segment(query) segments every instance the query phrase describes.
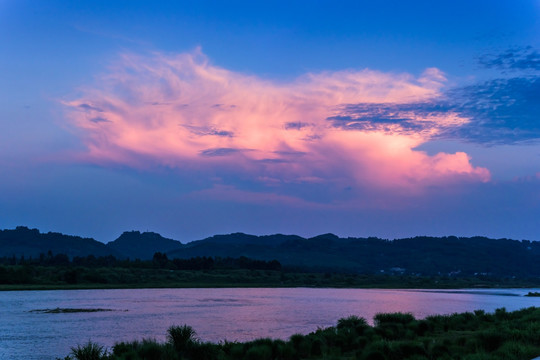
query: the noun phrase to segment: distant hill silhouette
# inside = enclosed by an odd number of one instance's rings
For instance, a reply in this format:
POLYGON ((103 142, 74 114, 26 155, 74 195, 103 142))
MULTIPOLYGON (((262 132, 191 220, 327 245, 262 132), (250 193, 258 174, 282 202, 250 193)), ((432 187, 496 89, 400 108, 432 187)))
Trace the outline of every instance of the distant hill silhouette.
POLYGON ((53 232, 45 233, 41 233, 36 229, 29 229, 28 227, 20 226, 12 230, 0 230, 0 256, 10 257, 13 256, 19 257, 23 256, 36 258, 41 254, 46 254, 49 250, 55 254, 65 254, 70 257, 79 256, 86 256, 90 254, 97 256, 106 256, 108 255, 119 256, 119 253, 102 243, 93 239, 67 235, 53 232))
POLYGON ((278 260, 282 265, 324 271, 350 271, 362 273, 380 273, 434 275, 456 275, 540 276, 540 242, 522 241, 503 239, 491 239, 483 237, 420 237, 392 240, 373 238, 340 238, 333 234, 326 234, 307 239, 299 236, 291 235, 282 235, 256 236, 238 233, 234 234, 215 236, 203 240, 191 242, 180 248, 167 253, 169 258, 189 258, 197 256, 245 257, 262 260, 278 260))
POLYGON ((114 250, 123 256, 132 259, 139 259, 143 260, 152 259, 154 253, 157 252, 165 253, 172 250, 177 249, 182 247, 182 243, 178 241, 162 237, 161 235, 153 232, 148 232, 131 231, 127 232, 124 232, 120 237, 113 241, 106 244, 106 246, 114 250))
POLYGON ((238 258, 242 256, 258 260, 277 260, 284 266, 310 270, 367 273, 467 276, 480 275, 531 277, 540 277, 540 242, 503 239, 491 239, 483 237, 418 237, 393 240, 374 238, 340 238, 333 234, 325 234, 310 238, 281 234, 258 236, 239 233, 217 235, 204 239, 183 244, 178 241, 165 238, 156 233, 132 231, 123 233, 120 237, 106 245, 95 240, 55 233, 40 234, 38 230, 19 227, 14 230, 0 230, 0 257, 20 256, 35 257, 50 250, 54 253, 64 253, 71 257, 93 255, 98 256, 113 255, 118 258, 151 259, 155 252, 166 253, 169 259, 177 258, 186 259, 201 256, 238 258))
POLYGON ((277 259, 276 255, 283 256, 276 248, 285 243, 302 239, 301 237, 294 235, 283 235, 279 234, 273 235, 259 236, 249 235, 241 233, 233 233, 235 234, 213 236, 205 239, 188 243, 182 248, 170 251, 166 254, 171 258, 188 258, 200 256, 208 256, 231 257, 235 258, 243 256, 260 260, 270 260, 277 259))

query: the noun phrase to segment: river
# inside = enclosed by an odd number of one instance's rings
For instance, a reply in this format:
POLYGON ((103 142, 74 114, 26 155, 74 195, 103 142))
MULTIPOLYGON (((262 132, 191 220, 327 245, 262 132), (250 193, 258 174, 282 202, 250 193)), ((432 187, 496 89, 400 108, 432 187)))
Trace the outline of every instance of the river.
POLYGON ((370 323, 377 312, 409 312, 420 318, 436 314, 447 314, 481 309, 491 312, 503 306, 509 311, 540 305, 540 298, 524 297, 527 292, 540 289, 425 290, 337 289, 289 288, 226 288, 222 289, 139 289, 93 290, 17 291, 0 292, 0 359, 22 360, 53 359, 67 355, 71 347, 91 340, 109 348, 116 342, 147 338, 152 338, 163 341, 170 326, 187 324, 193 327, 201 340, 216 342, 224 340, 241 341, 264 337, 287 339, 291 335, 297 333, 308 333, 318 328, 335 325, 339 318, 354 315, 366 318, 370 323), (113 311, 62 313, 48 313, 36 311, 57 308, 82 309, 105 309, 113 311))

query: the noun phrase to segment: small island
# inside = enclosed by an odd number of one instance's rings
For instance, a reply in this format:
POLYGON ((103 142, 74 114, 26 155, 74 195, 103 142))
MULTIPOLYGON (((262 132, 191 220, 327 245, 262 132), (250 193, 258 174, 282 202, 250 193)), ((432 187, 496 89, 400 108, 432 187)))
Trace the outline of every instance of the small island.
POLYGON ((540 292, 529 292, 529 293, 524 296, 531 297, 540 297, 540 292))
POLYGON ((94 308, 57 308, 59 307, 52 309, 38 309, 32 310, 29 312, 38 313, 48 314, 67 313, 75 313, 96 312, 101 312, 116 311, 112 309, 94 308))

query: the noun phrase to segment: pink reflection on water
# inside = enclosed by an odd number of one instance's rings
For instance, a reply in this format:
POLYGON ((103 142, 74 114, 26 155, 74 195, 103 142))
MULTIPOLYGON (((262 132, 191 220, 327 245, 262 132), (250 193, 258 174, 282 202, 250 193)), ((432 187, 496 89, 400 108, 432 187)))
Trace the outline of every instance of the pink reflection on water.
POLYGON ((538 305, 538 298, 522 296, 530 291, 539 291, 539 289, 512 289, 468 291, 425 291, 358 289, 314 289, 308 288, 258 289, 152 289, 118 290, 42 291, 17 291, 0 293, 0 318, 0 358, 19 360, 53 359, 67 355, 71 346, 92 340, 110 348, 116 342, 147 338, 153 338, 164 342, 167 329, 173 325, 188 324, 196 330, 201 340, 216 342, 224 340, 243 341, 266 337, 286 339, 294 333, 306 334, 319 328, 335 325, 338 319, 352 315, 363 317, 371 322, 375 314, 382 312, 409 312, 420 318, 431 315, 479 310, 492 311, 503 306, 509 311, 538 305), (47 314, 31 312, 36 309, 52 309, 57 308, 103 308, 117 310, 108 312, 47 314))

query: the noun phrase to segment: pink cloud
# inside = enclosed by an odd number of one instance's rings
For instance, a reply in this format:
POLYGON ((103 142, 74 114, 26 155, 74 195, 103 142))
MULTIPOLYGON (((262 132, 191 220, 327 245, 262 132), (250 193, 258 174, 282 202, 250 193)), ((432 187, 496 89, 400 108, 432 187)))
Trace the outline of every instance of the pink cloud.
POLYGON ((155 54, 148 57, 125 55, 93 86, 81 89, 82 96, 65 102, 69 124, 88 147, 87 160, 103 164, 117 163, 138 168, 161 166, 176 168, 181 172, 195 170, 210 173, 231 172, 267 186, 291 183, 351 185, 400 192, 421 192, 428 186, 467 181, 488 181, 490 176, 488 169, 473 166, 468 155, 464 153, 430 155, 415 149, 445 128, 462 125, 469 120, 454 113, 422 114, 404 114, 418 124, 431 124, 414 132, 403 130, 399 123, 365 129, 345 129, 335 126, 327 119, 341 114, 341 106, 349 104, 409 104, 438 98, 446 80, 444 74, 436 68, 427 69, 419 78, 408 74, 385 73, 371 70, 328 72, 308 74, 288 83, 280 83, 234 72, 212 65, 199 49, 193 52, 174 56, 155 54))

